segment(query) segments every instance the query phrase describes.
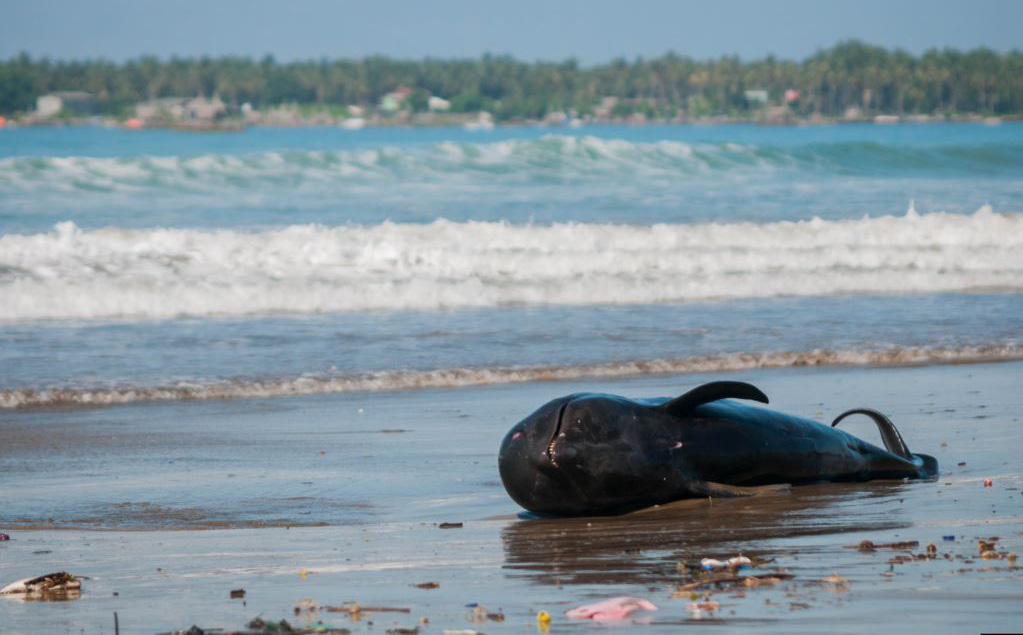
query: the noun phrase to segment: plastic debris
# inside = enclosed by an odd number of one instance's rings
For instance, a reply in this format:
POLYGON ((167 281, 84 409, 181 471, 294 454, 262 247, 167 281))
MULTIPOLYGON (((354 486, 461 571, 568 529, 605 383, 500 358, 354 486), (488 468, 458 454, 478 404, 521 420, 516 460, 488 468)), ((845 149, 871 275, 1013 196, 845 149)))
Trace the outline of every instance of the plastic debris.
POLYGON ((542 610, 538 612, 536 617, 537 623, 541 628, 546 628, 550 624, 551 618, 550 614, 546 610, 542 610))
POLYGON ((718 610, 720 607, 720 603, 713 601, 702 601, 698 602, 692 602, 686 605, 686 611, 695 612, 705 611, 712 612, 718 610))
POLYGON ((741 556, 735 556, 724 561, 708 558, 701 559, 701 567, 705 570, 712 570, 726 568, 735 568, 743 566, 752 566, 752 560, 747 557, 741 556))
POLYGON ((34 599, 49 600, 77 599, 80 595, 81 589, 81 581, 71 574, 62 571, 31 578, 19 580, 0 589, 0 595, 20 595, 34 599))
POLYGON ((485 607, 481 605, 477 605, 467 612, 466 619, 470 621, 470 622, 479 623, 485 622, 487 618, 487 611, 485 607))
POLYGON ((571 618, 601 620, 619 620, 627 618, 630 614, 638 610, 657 611, 657 607, 647 600, 628 596, 619 596, 600 602, 581 606, 566 612, 566 616, 571 618))

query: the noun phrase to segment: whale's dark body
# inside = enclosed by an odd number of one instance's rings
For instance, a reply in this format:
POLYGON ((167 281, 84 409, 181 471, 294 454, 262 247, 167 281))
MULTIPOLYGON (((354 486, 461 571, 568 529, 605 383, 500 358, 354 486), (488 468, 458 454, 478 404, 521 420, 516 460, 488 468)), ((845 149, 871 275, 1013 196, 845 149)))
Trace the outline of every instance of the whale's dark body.
POLYGON ((735 494, 734 486, 752 486, 778 483, 801 484, 826 481, 852 481, 885 478, 925 478, 937 475, 937 461, 931 456, 910 453, 894 425, 881 413, 865 409, 850 410, 837 418, 831 427, 811 420, 734 402, 730 398, 753 399, 767 404, 768 398, 754 386, 739 382, 714 382, 697 388, 677 398, 635 400, 611 395, 582 393, 553 400, 513 427, 503 439, 499 455, 499 470, 507 492, 519 505, 535 513, 558 515, 613 514, 685 498, 735 494), (866 414, 878 425, 886 450, 833 427, 843 418, 851 414, 866 414))

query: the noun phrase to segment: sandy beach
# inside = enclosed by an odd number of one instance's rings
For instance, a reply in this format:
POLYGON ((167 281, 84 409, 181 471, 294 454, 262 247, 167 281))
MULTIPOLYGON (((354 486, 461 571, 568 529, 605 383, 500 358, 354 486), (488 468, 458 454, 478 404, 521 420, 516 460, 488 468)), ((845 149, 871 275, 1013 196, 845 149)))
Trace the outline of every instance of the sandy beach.
MULTIPOLYGON (((620 595, 643 597, 660 608, 601 628, 656 633, 678 630, 857 633, 882 628, 889 632, 961 633, 1013 630, 1022 618, 1023 578, 1015 561, 979 558, 978 540, 996 538, 996 553, 1023 552, 1020 463, 1023 362, 911 367, 826 367, 337 395, 205 402, 142 403, 110 408, 0 412, 0 472, 6 476, 0 499, 0 529, 12 538, 0 544, 1 583, 64 569, 83 578, 81 598, 62 602, 32 602, 0 597, 0 631, 7 633, 113 633, 116 611, 121 633, 159 633, 198 627, 241 631, 254 618, 307 627, 318 623, 365 634, 417 628, 423 634, 466 629, 485 633, 536 631, 538 611, 550 612, 549 632, 591 630, 594 622, 564 617, 575 606, 620 595), (496 448, 508 427, 549 398, 586 389, 640 396, 672 395, 701 382, 724 378, 752 381, 770 395, 774 409, 825 420, 854 405, 876 407, 894 419, 912 450, 936 455, 942 470, 937 481, 810 485, 753 499, 699 500, 625 517, 558 520, 524 519, 501 487, 496 468, 496 448), (692 586, 685 564, 742 554, 763 561, 751 574, 783 578, 760 586, 692 586), (324 608, 353 602, 409 612, 363 612, 360 619, 324 608), (917 540, 916 546, 857 550, 864 539, 880 544, 917 540), (715 610, 694 610, 697 602, 718 602, 715 610), (245 598, 230 598, 233 589, 245 589, 245 598)), ((867 420, 847 422, 851 431, 877 443, 877 434, 867 420)))

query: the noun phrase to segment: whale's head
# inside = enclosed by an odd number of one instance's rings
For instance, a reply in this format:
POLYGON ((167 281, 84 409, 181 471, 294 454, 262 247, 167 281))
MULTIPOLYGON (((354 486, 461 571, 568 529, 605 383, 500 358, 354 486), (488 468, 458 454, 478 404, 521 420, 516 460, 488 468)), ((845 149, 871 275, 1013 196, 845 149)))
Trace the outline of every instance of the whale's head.
POLYGON ((613 513, 673 499, 685 494, 688 470, 684 466, 684 459, 674 446, 678 422, 667 421, 671 416, 654 404, 608 395, 585 393, 566 396, 549 402, 514 426, 503 439, 499 454, 499 469, 505 489, 517 503, 529 511, 542 514, 573 515, 613 513))

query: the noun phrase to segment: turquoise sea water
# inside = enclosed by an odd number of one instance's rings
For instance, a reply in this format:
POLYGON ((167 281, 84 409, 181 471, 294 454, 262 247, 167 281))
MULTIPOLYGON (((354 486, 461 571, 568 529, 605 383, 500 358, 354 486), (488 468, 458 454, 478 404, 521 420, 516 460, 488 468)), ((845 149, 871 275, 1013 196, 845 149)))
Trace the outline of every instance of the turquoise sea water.
POLYGON ((1014 358, 1023 355, 1019 317, 1023 304, 1023 125, 788 126, 504 128, 482 133, 456 129, 254 129, 239 133, 194 133, 86 128, 0 129, 0 407, 449 386, 534 379, 828 363, 891 363, 1014 358))

